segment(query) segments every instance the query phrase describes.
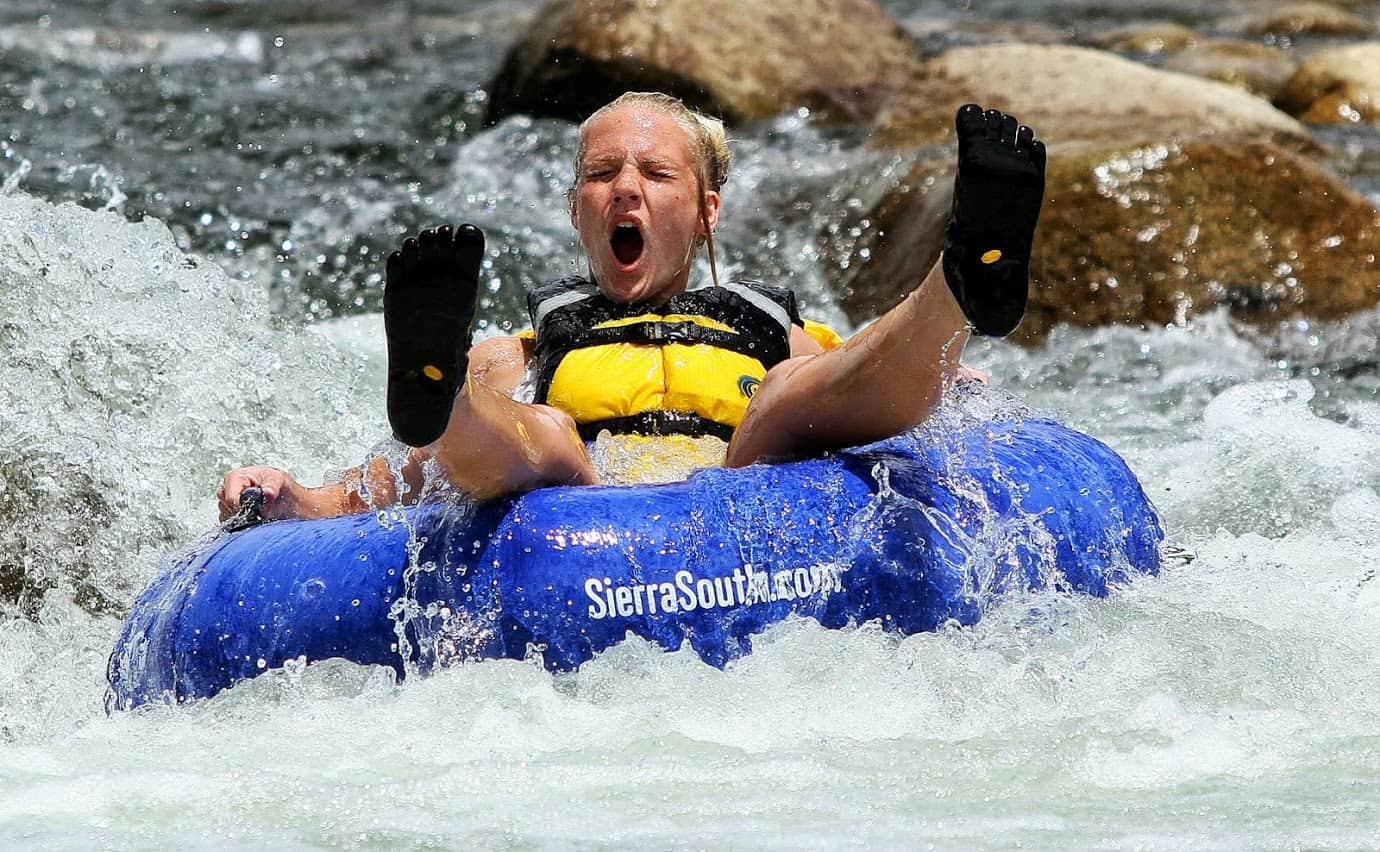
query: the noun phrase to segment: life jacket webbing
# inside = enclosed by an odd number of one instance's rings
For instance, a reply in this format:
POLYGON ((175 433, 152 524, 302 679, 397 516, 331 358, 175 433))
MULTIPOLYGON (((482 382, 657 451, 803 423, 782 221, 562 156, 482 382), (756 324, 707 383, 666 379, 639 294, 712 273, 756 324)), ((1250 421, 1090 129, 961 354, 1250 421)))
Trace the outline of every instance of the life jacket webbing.
MULTIPOLYGON (((794 296, 789 290, 751 283, 734 282, 719 287, 681 293, 654 309, 644 303, 621 304, 608 301, 593 283, 581 278, 566 278, 534 290, 528 297, 529 314, 532 318, 537 350, 535 401, 545 404, 557 371, 564 359, 577 350, 626 344, 659 346, 671 345, 704 345, 757 362, 757 375, 790 356, 790 328, 804 324, 796 314, 794 296)), ((603 430, 649 434, 716 435, 727 440, 733 434, 734 426, 698 410, 657 409, 578 423, 579 434, 588 441, 603 430)))
POLYGON ((692 412, 664 410, 650 410, 634 415, 579 424, 577 429, 583 441, 593 441, 602 430, 607 430, 615 434, 668 435, 685 435, 696 437, 711 435, 726 441, 730 441, 734 432, 734 427, 713 421, 692 412))
POLYGON ((617 343, 646 344, 658 345, 674 343, 693 344, 705 344, 752 357, 760 356, 751 340, 742 334, 713 328, 690 321, 660 321, 650 320, 613 326, 590 329, 584 338, 567 350, 617 343))

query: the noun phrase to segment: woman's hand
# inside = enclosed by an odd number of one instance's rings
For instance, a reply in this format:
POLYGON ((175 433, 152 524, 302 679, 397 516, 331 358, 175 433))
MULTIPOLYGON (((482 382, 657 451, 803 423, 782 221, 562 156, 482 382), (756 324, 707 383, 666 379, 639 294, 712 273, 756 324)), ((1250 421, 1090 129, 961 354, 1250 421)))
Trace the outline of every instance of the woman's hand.
POLYGON ((222 484, 217 490, 220 520, 225 521, 238 511, 242 492, 247 488, 254 487, 261 489, 263 496, 263 515, 265 519, 274 520, 303 516, 303 499, 306 489, 289 474, 276 468, 264 466, 253 466, 232 470, 226 474, 222 484))

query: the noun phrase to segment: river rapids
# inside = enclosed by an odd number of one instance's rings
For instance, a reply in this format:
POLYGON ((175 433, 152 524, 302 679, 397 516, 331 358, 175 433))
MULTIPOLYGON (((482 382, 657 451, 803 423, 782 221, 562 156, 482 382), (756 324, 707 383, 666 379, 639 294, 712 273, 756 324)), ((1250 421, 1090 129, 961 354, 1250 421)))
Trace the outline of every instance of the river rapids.
MULTIPOLYGON (((1380 367, 1376 315, 1248 333, 1219 314, 1164 328, 1058 329, 1037 349, 977 341, 966 357, 1002 390, 1107 442, 1127 458, 1161 513, 1175 552, 1159 577, 1139 578, 1102 599, 1034 592, 996 605, 977 626, 903 638, 868 624, 837 632, 799 621, 774 628, 725 670, 633 640, 571 674, 551 676, 534 661, 469 663, 397 684, 389 671, 333 661, 272 672, 206 702, 105 715, 105 666, 123 614, 166 557, 214 531, 214 489, 228 467, 269 462, 318 482, 384 448, 381 260, 403 234, 443 221, 478 221, 490 235, 479 334, 521 328, 524 286, 578 270, 564 202, 575 130, 567 123, 518 117, 484 129, 485 84, 537 2, 269 2, 265 0, 10 0, 0 4, 0 736, 0 847, 44 849, 479 848, 1380 848, 1380 367)), ((720 243, 729 271, 796 287, 807 315, 849 328, 828 287, 816 236, 841 220, 862 177, 898 167, 852 132, 817 129, 802 111, 739 130, 720 243)), ((1193 21, 1226 2, 889 2, 897 19, 1035 20, 1070 29, 1165 17, 1193 21)), ((1317 129, 1348 181, 1380 202, 1380 133, 1367 128, 1317 129)))

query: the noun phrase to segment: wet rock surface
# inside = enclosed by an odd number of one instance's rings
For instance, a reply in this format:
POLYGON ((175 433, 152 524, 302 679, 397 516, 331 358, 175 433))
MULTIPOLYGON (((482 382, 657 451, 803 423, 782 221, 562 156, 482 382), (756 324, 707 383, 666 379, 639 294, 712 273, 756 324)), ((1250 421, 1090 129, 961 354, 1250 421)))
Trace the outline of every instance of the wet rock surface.
POLYGON ((1173 22, 1156 22, 1136 24, 1116 28, 1099 34, 1089 40, 1093 46, 1117 52, 1152 54, 1182 50, 1197 44, 1202 38, 1193 28, 1173 22))
POLYGON ((889 146, 911 147, 951 140, 953 113, 961 104, 972 101, 1011 112, 1051 140, 1083 140, 1156 141, 1213 134, 1259 135, 1285 144, 1307 147, 1313 144, 1305 127, 1265 102, 1231 86, 1149 67, 1099 50, 1069 46, 995 45, 952 50, 926 64, 922 75, 884 111, 877 122, 876 143, 889 146))
POLYGON ((802 105, 816 107, 848 119, 867 114, 920 65, 916 52, 897 24, 872 0, 771 0, 750 4, 719 0, 663 0, 657 3, 631 3, 620 0, 552 0, 536 16, 533 24, 512 48, 490 86, 489 123, 517 112, 578 120, 626 90, 658 90, 670 92, 694 106, 735 123, 770 117, 802 105))
MULTIPOLYGON (((916 284, 939 256, 952 178, 951 148, 946 147, 956 106, 971 100, 1011 112, 1035 128, 1051 147, 1047 192, 1032 270, 1031 310, 1017 337, 1037 341, 1055 324, 1163 324, 1226 305, 1236 319, 1263 324, 1296 315, 1338 317, 1380 303, 1380 214, 1374 204, 1312 158, 1322 152, 1303 125, 1246 91, 1177 73, 1159 70, 1086 48, 996 45, 952 50, 930 62, 910 93, 890 106, 878 121, 877 143, 923 152, 909 171, 853 220, 861 236, 844 250, 841 298, 850 317, 875 316, 916 284)), ((1289 59, 1282 51, 1232 44, 1218 48, 1222 54, 1289 59)))
POLYGON ((1279 105, 1306 122, 1322 124, 1359 123, 1380 123, 1380 41, 1368 41, 1362 43, 1323 50, 1305 60, 1277 98, 1279 105))
POLYGON ((1254 42, 1231 40, 1213 40, 1189 47, 1168 58, 1163 66, 1167 69, 1233 85, 1268 100, 1275 98, 1284 88, 1298 68, 1298 61, 1288 52, 1280 48, 1254 42))
POLYGON ((1320 2, 1299 2, 1281 4, 1271 8, 1230 19, 1223 24, 1224 29, 1254 36, 1286 35, 1363 36, 1375 32, 1375 25, 1367 18, 1332 4, 1320 2))
MULTIPOLYGON (((1188 142, 1138 146, 1070 142, 1051 147, 1048 188, 1033 256, 1030 310, 1015 339, 1036 343, 1057 323, 1090 326, 1119 323, 1154 325, 1176 323, 1224 305, 1235 319, 1263 325, 1294 316, 1337 318, 1380 303, 1380 210, 1333 174, 1298 154, 1268 143, 1206 138, 1188 142)), ((916 284, 938 255, 951 177, 936 160, 922 161, 869 215, 879 235, 867 245, 869 261, 857 265, 843 296, 851 316, 871 316, 916 284)))
POLYGON ((1206 141, 1128 149, 1075 148, 1052 157, 1050 185, 1032 267, 1032 310, 1023 334, 1035 339, 1056 322, 1090 325, 1127 322, 1151 325, 1177 322, 1224 305, 1235 319, 1264 324, 1300 314, 1330 320, 1374 305, 1380 298, 1380 211, 1331 173, 1296 154, 1268 144, 1206 141))

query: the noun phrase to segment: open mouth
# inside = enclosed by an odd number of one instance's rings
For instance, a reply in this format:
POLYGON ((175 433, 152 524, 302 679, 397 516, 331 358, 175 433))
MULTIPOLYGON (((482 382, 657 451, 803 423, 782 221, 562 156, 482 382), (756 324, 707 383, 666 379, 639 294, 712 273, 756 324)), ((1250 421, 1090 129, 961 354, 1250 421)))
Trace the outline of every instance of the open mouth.
POLYGON ((636 224, 629 222, 622 222, 617 225, 610 240, 611 248, 615 258, 621 265, 628 266, 634 264, 641 256, 644 246, 644 239, 636 224))

